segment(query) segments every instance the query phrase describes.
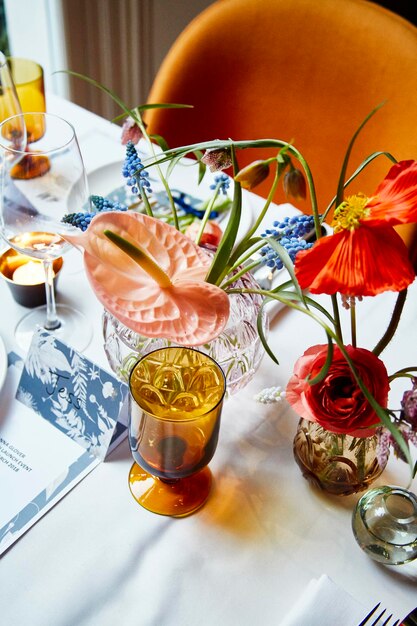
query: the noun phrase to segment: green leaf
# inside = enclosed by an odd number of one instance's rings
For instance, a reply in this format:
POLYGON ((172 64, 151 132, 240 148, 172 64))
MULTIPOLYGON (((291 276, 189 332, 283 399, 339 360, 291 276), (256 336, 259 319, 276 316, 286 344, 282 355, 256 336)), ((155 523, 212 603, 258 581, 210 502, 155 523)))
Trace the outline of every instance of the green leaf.
MULTIPOLYGON (((242 195, 240 183, 234 180, 234 190, 232 206, 229 219, 223 236, 215 254, 211 267, 206 277, 206 281, 213 284, 217 284, 217 281, 221 280, 224 272, 224 268, 227 266, 233 247, 235 243, 240 223, 241 215, 241 201, 242 195)), ((234 151, 232 148, 232 157, 234 160, 234 151)))
POLYGON ((258 334, 265 351, 276 364, 279 365, 279 362, 272 351, 265 336, 262 322, 264 313, 263 309, 266 302, 265 300, 261 306, 258 313, 257 320, 257 328, 258 334))
POLYGON ((336 198, 336 206, 339 206, 343 199, 344 186, 345 182, 347 168, 351 152, 354 144, 358 136, 363 128, 369 120, 385 103, 383 102, 378 105, 367 115, 353 135, 350 141, 345 155, 340 174, 337 191, 336 198))
POLYGON ((272 238, 269 237, 264 239, 278 254, 284 266, 287 270, 290 275, 291 280, 294 286, 295 292, 299 294, 300 300, 304 302, 304 295, 300 287, 297 279, 294 272, 294 266, 292 261, 288 253, 284 247, 279 243, 272 238))
POLYGON ((332 339, 328 334, 327 338, 328 342, 328 350, 326 360, 324 364, 319 373, 312 379, 308 379, 309 385, 314 385, 320 382, 324 379, 327 374, 333 358, 334 349, 332 339))
MULTIPOLYGON (((379 151, 373 153, 366 158, 362 162, 355 171, 344 184, 344 189, 358 176, 365 167, 375 159, 380 156, 385 156, 394 163, 398 162, 391 153, 383 151, 379 151)), ((324 212, 321 218, 321 222, 324 222, 329 212, 333 206, 336 202, 336 196, 334 196, 324 212)))
POLYGON ((150 134, 150 138, 154 140, 154 141, 164 152, 168 150, 169 150, 169 146, 166 140, 160 135, 156 134, 152 134, 151 136, 150 134))
MULTIPOLYGON (((175 168, 176 167, 183 157, 182 155, 178 155, 178 156, 172 158, 169 162, 166 172, 166 178, 168 179, 170 175, 175 168)), ((147 167, 145 164, 145 168, 147 167)))
POLYGON ((147 104, 139 105, 135 108, 138 108, 140 112, 152 109, 175 109, 194 108, 194 105, 174 103, 151 103, 147 104))
POLYGON ((120 107, 128 116, 134 117, 134 110, 127 107, 125 103, 121 100, 117 94, 102 84, 95 80, 91 78, 80 73, 69 70, 61 70, 57 73, 62 72, 67 73, 74 77, 79 78, 96 87, 111 97, 120 107))

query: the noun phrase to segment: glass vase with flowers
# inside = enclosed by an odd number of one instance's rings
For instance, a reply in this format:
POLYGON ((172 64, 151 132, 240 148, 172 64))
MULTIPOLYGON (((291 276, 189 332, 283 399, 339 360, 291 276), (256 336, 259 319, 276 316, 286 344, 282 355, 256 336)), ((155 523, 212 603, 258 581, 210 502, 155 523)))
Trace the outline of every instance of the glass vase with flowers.
MULTIPOLYGON (((409 366, 389 375, 380 356, 396 331, 406 299, 407 287, 414 281, 415 273, 405 245, 395 230, 396 225, 417 222, 417 161, 397 161, 390 153, 378 152, 370 154, 346 181, 346 172, 352 147, 358 134, 377 108, 362 122, 348 146, 335 195, 325 210, 319 210, 312 173, 304 157, 295 146, 279 139, 263 139, 246 141, 216 140, 169 149, 161 139, 148 134, 142 116, 148 107, 183 105, 145 105, 130 109, 105 87, 87 79, 111 95, 130 118, 124 132, 131 138, 144 138, 150 155, 143 163, 135 154, 126 168, 129 181, 140 196, 144 213, 112 211, 93 216, 85 232, 71 238, 72 243, 84 249, 85 266, 93 289, 107 310, 125 325, 144 336, 165 338, 185 346, 198 346, 217 338, 226 326, 230 311, 230 296, 235 293, 260 295, 264 300, 259 312, 260 318, 268 301, 276 300, 311 318, 323 329, 326 343, 308 349, 297 363, 287 389, 287 399, 302 418, 333 434, 332 451, 340 449, 341 441, 351 436, 360 478, 367 462, 369 436, 379 436, 379 459, 385 458, 388 438, 394 444, 396 453, 413 465, 408 443, 415 440, 402 427, 397 412, 388 406, 388 393, 391 381, 398 378, 411 378, 417 367, 409 366), (199 223, 197 236, 192 242, 183 231, 168 181, 169 173, 179 161, 192 153, 200 173, 208 163, 211 170, 231 170, 233 193, 229 219, 214 254, 210 258, 198 245, 209 223, 212 206, 208 203, 199 223), (364 297, 374 297, 385 291, 398 292, 391 320, 377 345, 370 350, 357 345, 356 324, 356 304, 364 297), (269 209, 280 181, 293 197, 310 193, 311 216, 299 216, 261 234, 260 227, 269 209), (237 235, 242 213, 242 187, 252 189, 270 174, 272 169, 273 179, 269 195, 255 222, 238 242, 237 235), (394 164, 372 196, 358 195, 345 197, 345 189, 372 160, 385 156, 394 164), (236 286, 237 279, 263 264, 274 268, 286 267, 289 279, 271 289, 236 286), (147 170, 155 167, 161 176, 172 213, 172 225, 154 215, 150 200, 147 170), (276 148, 276 155, 239 169, 237 156, 239 149, 276 148), (339 310, 340 302, 350 313, 350 340, 345 342, 339 310), (323 236, 323 227, 333 208, 332 235, 323 236), (330 295, 330 309, 308 294, 330 295), (315 242, 305 242, 311 228, 314 232, 315 242)), ((258 333, 266 351, 274 361, 278 362, 267 342, 262 324, 258 324, 258 333)), ((364 489, 369 481, 361 479, 356 489, 364 489)), ((407 424, 414 434, 416 424, 407 424)))

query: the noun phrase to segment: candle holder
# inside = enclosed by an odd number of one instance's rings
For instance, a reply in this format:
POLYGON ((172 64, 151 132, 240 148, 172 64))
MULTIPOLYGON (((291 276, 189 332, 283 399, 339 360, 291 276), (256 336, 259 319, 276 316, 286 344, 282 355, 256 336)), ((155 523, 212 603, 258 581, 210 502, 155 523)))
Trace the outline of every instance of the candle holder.
MULTIPOLYGON (((28 308, 32 308, 44 305, 46 301, 45 281, 43 268, 41 262, 20 253, 13 249, 7 249, 0 257, 0 273, 7 284, 15 301, 19 304, 28 308)), ((63 264, 63 259, 60 257, 53 261, 54 281, 54 286, 56 287, 59 274, 63 264)))

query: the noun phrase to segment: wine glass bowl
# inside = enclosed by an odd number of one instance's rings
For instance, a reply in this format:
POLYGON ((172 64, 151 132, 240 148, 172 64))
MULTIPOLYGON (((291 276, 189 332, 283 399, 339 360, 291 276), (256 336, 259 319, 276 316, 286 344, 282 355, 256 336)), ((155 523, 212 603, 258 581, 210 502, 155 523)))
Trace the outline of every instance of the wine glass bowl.
POLYGON ((155 513, 179 517, 192 513, 202 506, 209 495, 212 479, 208 464, 212 458, 217 445, 221 414, 226 385, 222 369, 211 357, 194 349, 179 347, 168 347, 151 352, 138 361, 132 370, 129 381, 130 391, 130 404, 129 441, 134 461, 129 476, 129 485, 133 496, 142 506, 155 513))
POLYGON ((65 233, 79 231, 61 220, 69 213, 90 209, 89 196, 85 170, 74 129, 68 122, 54 115, 43 113, 36 114, 42 118, 43 134, 37 143, 36 151, 27 148, 23 139, 10 134, 8 130, 11 126, 27 126, 27 120, 33 113, 24 113, 4 120, 0 125, 1 204, 0 221, 0 233, 4 240, 19 252, 42 261, 45 270, 46 308, 35 309, 18 323, 15 334, 20 347, 27 349, 37 325, 43 326, 48 330, 55 331, 61 340, 70 342, 75 349, 84 349, 91 339, 91 328, 84 316, 74 308, 62 305, 55 306, 52 261, 61 256, 73 247, 64 239, 65 233), (33 172, 42 168, 46 158, 49 165, 43 175, 34 177, 33 172), (18 177, 14 176, 15 167, 20 168, 22 175, 18 177))

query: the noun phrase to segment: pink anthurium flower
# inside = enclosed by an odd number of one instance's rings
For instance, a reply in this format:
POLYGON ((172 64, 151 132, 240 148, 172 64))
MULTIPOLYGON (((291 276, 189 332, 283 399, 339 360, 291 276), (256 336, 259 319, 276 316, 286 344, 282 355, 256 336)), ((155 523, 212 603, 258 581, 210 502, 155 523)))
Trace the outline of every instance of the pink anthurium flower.
POLYGON ((210 257, 187 237, 171 226, 146 215, 116 211, 97 214, 85 232, 64 237, 74 245, 84 249, 84 262, 88 278, 98 299, 117 319, 134 331, 149 337, 163 337, 185 346, 196 346, 211 341, 221 333, 229 318, 229 298, 222 289, 204 281, 211 262, 210 257))

